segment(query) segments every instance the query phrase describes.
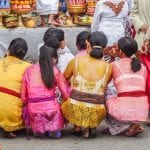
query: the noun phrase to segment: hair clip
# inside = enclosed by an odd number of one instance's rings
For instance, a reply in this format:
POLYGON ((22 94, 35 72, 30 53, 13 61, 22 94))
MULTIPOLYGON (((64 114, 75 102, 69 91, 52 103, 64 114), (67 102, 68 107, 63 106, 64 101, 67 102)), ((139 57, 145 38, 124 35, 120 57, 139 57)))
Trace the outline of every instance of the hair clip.
POLYGON ((24 54, 26 53, 26 51, 21 49, 18 49, 17 52, 18 54, 20 52, 24 54))
POLYGON ((102 47, 100 46, 96 46, 98 45, 91 47, 93 48, 102 49, 102 47))
POLYGON ((134 54, 130 57, 131 59, 136 58, 136 55, 134 54))

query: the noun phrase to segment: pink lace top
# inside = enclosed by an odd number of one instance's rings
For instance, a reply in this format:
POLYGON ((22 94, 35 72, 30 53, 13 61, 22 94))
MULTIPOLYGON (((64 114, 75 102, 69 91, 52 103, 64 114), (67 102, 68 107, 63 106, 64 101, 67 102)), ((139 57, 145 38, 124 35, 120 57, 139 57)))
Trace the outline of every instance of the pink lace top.
POLYGON ((146 69, 144 65, 142 65, 142 67, 140 71, 134 73, 131 69, 131 64, 130 66, 131 60, 132 59, 125 58, 123 59, 119 60, 121 61, 117 61, 113 63, 112 62, 113 73, 113 77, 115 85, 116 89, 117 87, 117 92, 119 93, 124 92, 137 91, 141 90, 139 91, 145 91, 146 83, 146 79, 147 73, 146 69))

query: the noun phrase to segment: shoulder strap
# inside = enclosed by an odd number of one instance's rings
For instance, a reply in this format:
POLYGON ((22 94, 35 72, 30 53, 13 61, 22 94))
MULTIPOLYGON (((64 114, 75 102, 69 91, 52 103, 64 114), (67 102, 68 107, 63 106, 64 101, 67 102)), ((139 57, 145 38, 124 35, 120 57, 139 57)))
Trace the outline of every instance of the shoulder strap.
POLYGON ((117 61, 115 61, 115 63, 118 69, 119 69, 123 76, 127 76, 125 74, 120 67, 117 61))

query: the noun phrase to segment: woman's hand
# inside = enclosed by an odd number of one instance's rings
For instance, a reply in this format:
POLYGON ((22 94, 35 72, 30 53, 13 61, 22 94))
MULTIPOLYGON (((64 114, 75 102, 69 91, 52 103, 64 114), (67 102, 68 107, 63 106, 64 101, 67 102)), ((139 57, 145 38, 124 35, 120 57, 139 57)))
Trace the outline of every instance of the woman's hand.
POLYGON ((116 43, 115 42, 112 46, 108 46, 105 48, 104 49, 104 55, 108 55, 112 57, 110 58, 114 59, 116 56, 118 48, 116 43))
POLYGON ((148 25, 144 25, 138 30, 144 32, 145 34, 148 30, 148 25))
POLYGON ((146 54, 146 56, 149 52, 150 54, 150 40, 145 40, 140 51, 141 54, 146 54))

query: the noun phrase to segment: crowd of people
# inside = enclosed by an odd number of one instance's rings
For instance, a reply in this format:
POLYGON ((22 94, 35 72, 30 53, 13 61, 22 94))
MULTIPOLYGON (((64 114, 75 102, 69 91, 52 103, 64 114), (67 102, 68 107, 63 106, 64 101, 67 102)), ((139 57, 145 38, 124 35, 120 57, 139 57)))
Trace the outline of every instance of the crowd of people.
POLYGON ((131 1, 123 0, 101 0, 97 3, 91 30, 91 32, 83 31, 76 36, 76 46, 79 52, 74 56, 67 51, 69 51, 65 44, 64 30, 52 27, 47 29, 43 37, 43 43, 39 43, 38 49, 38 61, 29 63, 24 58, 28 50, 28 44, 24 39, 20 38, 13 39, 8 47, 8 51, 4 58, 0 58, 0 126, 5 137, 12 138, 16 137, 15 131, 25 128, 27 133, 31 133, 36 137, 51 137, 60 138, 62 135, 62 131, 65 125, 70 123, 74 125, 70 133, 76 136, 81 136, 85 138, 95 138, 97 129, 102 121, 106 121, 106 128, 102 133, 113 135, 122 135, 132 137, 144 132, 143 123, 150 124, 149 113, 150 91, 150 15, 148 7, 150 4, 150 0, 133 0, 133 5, 131 10, 131 1), (136 31, 135 40, 132 36, 132 29, 131 25, 132 23, 136 31))

